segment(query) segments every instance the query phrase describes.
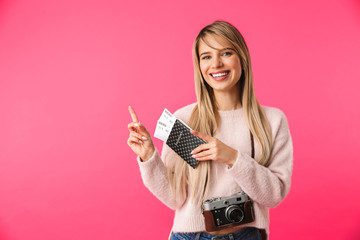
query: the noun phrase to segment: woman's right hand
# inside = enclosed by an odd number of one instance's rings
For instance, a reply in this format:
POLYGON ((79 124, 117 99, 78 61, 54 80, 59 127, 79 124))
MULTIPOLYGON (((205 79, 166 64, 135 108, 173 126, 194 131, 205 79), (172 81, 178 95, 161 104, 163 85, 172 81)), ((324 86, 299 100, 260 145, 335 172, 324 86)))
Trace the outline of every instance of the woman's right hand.
POLYGON ((131 106, 128 107, 132 119, 134 121, 128 124, 129 133, 130 131, 129 137, 127 142, 129 146, 134 152, 134 153, 138 155, 142 161, 147 161, 153 154, 155 150, 151 137, 149 133, 146 129, 138 120, 138 118, 134 110, 131 106))

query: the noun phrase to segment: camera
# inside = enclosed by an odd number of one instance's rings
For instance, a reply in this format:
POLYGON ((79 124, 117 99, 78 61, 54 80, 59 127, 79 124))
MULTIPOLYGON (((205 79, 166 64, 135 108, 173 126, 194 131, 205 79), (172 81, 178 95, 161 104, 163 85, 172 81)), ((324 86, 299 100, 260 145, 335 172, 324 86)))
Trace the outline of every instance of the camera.
POLYGON ((204 218, 206 231, 209 232, 215 231, 251 222, 255 220, 255 216, 254 212, 253 203, 249 196, 243 192, 235 194, 229 197, 219 198, 214 198, 204 201, 202 211, 204 218))

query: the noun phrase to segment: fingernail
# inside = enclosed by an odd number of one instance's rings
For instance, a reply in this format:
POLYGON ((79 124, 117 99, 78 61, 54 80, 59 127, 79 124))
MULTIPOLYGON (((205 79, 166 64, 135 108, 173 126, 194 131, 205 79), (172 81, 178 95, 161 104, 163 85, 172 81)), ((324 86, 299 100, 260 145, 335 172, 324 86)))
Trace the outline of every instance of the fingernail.
POLYGON ((195 156, 197 155, 192 155, 193 158, 197 157, 195 156))
POLYGON ((138 123, 134 123, 134 126, 138 126, 138 123))
POLYGON ((140 143, 142 144, 143 143, 140 139, 139 142, 140 143))
POLYGON ((143 140, 147 140, 149 139, 143 136, 142 137, 143 140))
POLYGON ((191 129, 190 132, 192 133, 196 132, 195 131, 191 129))
POLYGON ((191 153, 192 155, 194 151, 191 151, 191 153))

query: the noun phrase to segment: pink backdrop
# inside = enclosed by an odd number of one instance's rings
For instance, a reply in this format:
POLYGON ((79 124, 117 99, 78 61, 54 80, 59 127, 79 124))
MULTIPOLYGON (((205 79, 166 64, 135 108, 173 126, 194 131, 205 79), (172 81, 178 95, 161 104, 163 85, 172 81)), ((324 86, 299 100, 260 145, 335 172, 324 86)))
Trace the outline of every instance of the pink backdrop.
MULTIPOLYGON (((248 43, 253 63, 256 93, 261 104, 281 108, 287 115, 294 144, 294 171, 291 191, 283 203, 271 211, 271 239, 360 239, 359 175, 360 163, 359 135, 360 45, 360 2, 355 0, 259 1, 132 1, 68 0, 58 1, 36 0, 0 0, 0 240, 129 239, 166 239, 172 224, 173 212, 157 200, 143 185, 134 154, 126 143, 128 136, 127 125, 131 120, 126 107, 132 104, 146 128, 153 134, 157 119, 165 107, 172 111, 195 101, 191 52, 192 42, 201 28, 217 19, 227 20, 235 25, 243 34, 248 43)), ((161 150, 162 143, 154 138, 155 145, 161 150)))

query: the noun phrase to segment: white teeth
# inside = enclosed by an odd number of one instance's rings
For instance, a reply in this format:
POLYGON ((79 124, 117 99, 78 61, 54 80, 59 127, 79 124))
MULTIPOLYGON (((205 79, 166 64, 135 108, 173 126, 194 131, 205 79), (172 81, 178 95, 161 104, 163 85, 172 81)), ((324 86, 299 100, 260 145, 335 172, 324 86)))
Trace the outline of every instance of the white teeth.
POLYGON ((220 77, 224 76, 228 74, 228 72, 222 72, 224 73, 212 74, 212 76, 216 78, 216 77, 220 77))

